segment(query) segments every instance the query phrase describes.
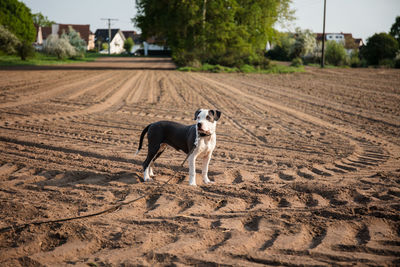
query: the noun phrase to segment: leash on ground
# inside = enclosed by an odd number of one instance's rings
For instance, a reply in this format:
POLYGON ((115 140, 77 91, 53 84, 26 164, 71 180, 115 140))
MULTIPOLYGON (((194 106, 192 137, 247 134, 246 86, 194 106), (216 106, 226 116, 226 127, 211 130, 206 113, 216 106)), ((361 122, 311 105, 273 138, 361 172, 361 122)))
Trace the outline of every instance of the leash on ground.
MULTIPOLYGON (((146 194, 129 201, 120 203, 116 205, 110 206, 112 207, 97 212, 84 215, 66 218, 32 222, 0 228, 0 233, 7 232, 13 230, 13 231, 22 230, 29 226, 34 225, 38 225, 54 223, 58 223, 65 222, 82 219, 93 217, 114 212, 122 207, 133 203, 150 196, 154 194, 154 192, 150 194, 146 194)), ((173 179, 182 170, 176 170, 174 174, 166 181, 155 188, 154 191, 161 189, 173 179)), ((192 150, 188 153, 186 157, 179 167, 182 168, 184 164, 195 148, 195 145, 192 150)))

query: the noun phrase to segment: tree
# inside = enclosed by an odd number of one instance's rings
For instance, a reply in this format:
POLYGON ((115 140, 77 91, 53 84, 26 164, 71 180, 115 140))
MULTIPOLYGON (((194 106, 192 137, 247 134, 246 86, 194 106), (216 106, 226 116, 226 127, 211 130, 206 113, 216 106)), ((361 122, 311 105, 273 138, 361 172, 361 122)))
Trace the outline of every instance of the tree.
POLYGON ((134 46, 134 42, 132 38, 130 37, 128 38, 124 41, 124 48, 127 52, 128 53, 130 54, 131 52, 132 47, 134 46))
POLYGON ((0 3, 0 25, 3 25, 7 30, 15 35, 19 40, 19 41, 15 49, 23 61, 29 56, 34 55, 32 44, 35 39, 36 35, 36 30, 34 26, 32 16, 29 8, 26 7, 26 5, 16 0, 2 0, 0 3))
POLYGON ((41 27, 48 27, 53 25, 51 24, 55 24, 55 22, 54 21, 50 21, 47 16, 45 16, 41 13, 40 12, 32 15, 34 24, 41 27))
POLYGON ((305 57, 312 54, 314 52, 316 45, 316 40, 315 35, 312 31, 307 29, 305 30, 301 30, 300 28, 296 28, 295 39, 295 43, 293 44, 292 53, 292 58, 301 57, 305 57))
POLYGON ((76 56, 76 51, 75 49, 70 43, 65 34, 61 38, 56 35, 52 34, 47 38, 44 48, 44 51, 48 54, 57 56, 58 59, 63 59, 72 57, 76 56))
POLYGON ((78 56, 83 57, 87 46, 85 41, 81 38, 79 33, 76 31, 70 26, 69 27, 68 33, 66 33, 64 32, 61 36, 61 38, 66 38, 75 50, 75 55, 73 56, 78 56))
POLYGON ((17 46, 17 54, 20 56, 21 60, 25 60, 29 57, 34 57, 35 53, 34 55, 35 52, 31 42, 24 40, 17 46))
POLYGON ((20 2, 16 0, 1 0, 0 5, 0 24, 6 27, 9 31, 13 33, 22 41, 34 42, 36 35, 36 30, 34 26, 33 21, 32 15, 29 8, 25 4, 20 2))
POLYGON ((17 48, 20 43, 19 39, 12 33, 6 29, 6 28, 1 25, 0 26, 0 50, 6 53, 7 54, 14 54, 17 52, 17 48))
POLYGON ((361 51, 362 55, 367 61, 371 65, 378 65, 380 61, 387 59, 394 59, 399 48, 399 44, 394 37, 386 33, 377 33, 367 39, 367 43, 365 47, 361 51))
POLYGON ((400 46, 400 16, 397 16, 395 22, 392 26, 390 30, 390 35, 394 37, 399 43, 400 46))
POLYGON ((293 35, 294 34, 286 33, 279 33, 278 37, 276 39, 276 43, 271 50, 267 52, 267 57, 268 57, 274 60, 287 61, 291 60, 292 52, 294 44, 296 41, 293 35))
POLYGON ((325 58, 328 63, 337 66, 345 64, 347 55, 343 45, 332 40, 326 43, 326 47, 325 58))
POLYGON ((259 64, 264 55, 265 44, 276 36, 276 31, 272 28, 277 21, 291 17, 293 13, 289 8, 290 0, 273 0, 267 1, 255 0, 251 1, 245 0, 215 0, 211 1, 201 0, 171 0, 167 1, 159 0, 136 0, 138 11, 133 21, 141 29, 143 38, 154 37, 159 43, 166 44, 171 48, 173 57, 178 65, 184 65, 193 61, 198 61, 231 66, 237 66, 244 63, 259 64))
POLYGON ((400 16, 397 16, 395 22, 392 26, 390 30, 390 35, 393 36, 398 42, 400 47, 400 16))

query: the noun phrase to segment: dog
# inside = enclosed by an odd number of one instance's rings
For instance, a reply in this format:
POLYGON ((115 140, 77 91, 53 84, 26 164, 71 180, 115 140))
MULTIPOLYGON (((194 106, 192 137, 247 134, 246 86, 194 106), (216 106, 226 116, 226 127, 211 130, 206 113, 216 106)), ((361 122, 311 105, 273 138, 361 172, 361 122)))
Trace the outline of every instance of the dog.
POLYGON ((188 156, 189 166, 189 184, 196 187, 196 160, 199 155, 203 160, 202 173, 203 182, 207 184, 211 182, 208 177, 208 166, 214 149, 216 145, 216 125, 221 116, 221 112, 217 110, 200 109, 195 112, 194 120, 196 120, 196 124, 190 125, 184 125, 176 122, 168 121, 160 121, 152 123, 145 127, 140 136, 139 146, 136 155, 141 151, 144 137, 147 132, 148 144, 148 151, 147 156, 143 164, 144 176, 143 178, 145 182, 152 181, 151 176, 154 176, 153 170, 154 162, 165 150, 168 145, 178 150, 190 155, 188 156))

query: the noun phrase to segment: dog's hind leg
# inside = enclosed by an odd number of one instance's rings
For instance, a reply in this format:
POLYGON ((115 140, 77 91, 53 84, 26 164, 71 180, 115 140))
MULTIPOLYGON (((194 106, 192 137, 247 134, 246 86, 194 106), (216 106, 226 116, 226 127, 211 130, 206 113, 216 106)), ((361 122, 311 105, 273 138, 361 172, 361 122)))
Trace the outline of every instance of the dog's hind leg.
POLYGON ((144 175, 144 182, 151 181, 150 174, 151 165, 158 152, 160 148, 160 145, 157 145, 157 146, 149 144, 148 148, 148 152, 147 157, 143 163, 144 175))
POLYGON ((155 176, 153 170, 155 165, 154 164, 154 163, 157 159, 165 150, 167 146, 167 144, 163 143, 160 146, 160 147, 157 153, 151 162, 149 166, 149 173, 150 177, 151 177, 155 176))

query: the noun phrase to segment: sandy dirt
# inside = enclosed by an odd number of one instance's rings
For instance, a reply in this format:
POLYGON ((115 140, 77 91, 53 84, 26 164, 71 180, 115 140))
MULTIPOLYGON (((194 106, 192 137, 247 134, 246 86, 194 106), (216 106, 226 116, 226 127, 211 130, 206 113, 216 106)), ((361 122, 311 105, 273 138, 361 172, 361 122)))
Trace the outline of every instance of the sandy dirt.
POLYGON ((0 266, 125 266, 150 265, 251 266, 400 265, 400 71, 384 69, 327 69, 309 68, 305 73, 280 75, 184 73, 173 70, 174 66, 168 59, 158 58, 139 59, 112 58, 84 64, 49 67, 23 67, 0 70, 0 266), (156 162, 154 183, 143 183, 141 164, 147 154, 145 150, 135 157, 140 133, 147 124, 161 120, 170 120, 193 125, 193 114, 199 108, 217 108, 223 112, 217 128, 217 145, 211 161, 209 175, 215 184, 203 186, 198 165, 197 187, 188 186, 188 166, 179 167, 186 155, 170 148, 156 162), (67 221, 38 224, 41 222, 94 214, 108 209, 99 215, 67 221))

